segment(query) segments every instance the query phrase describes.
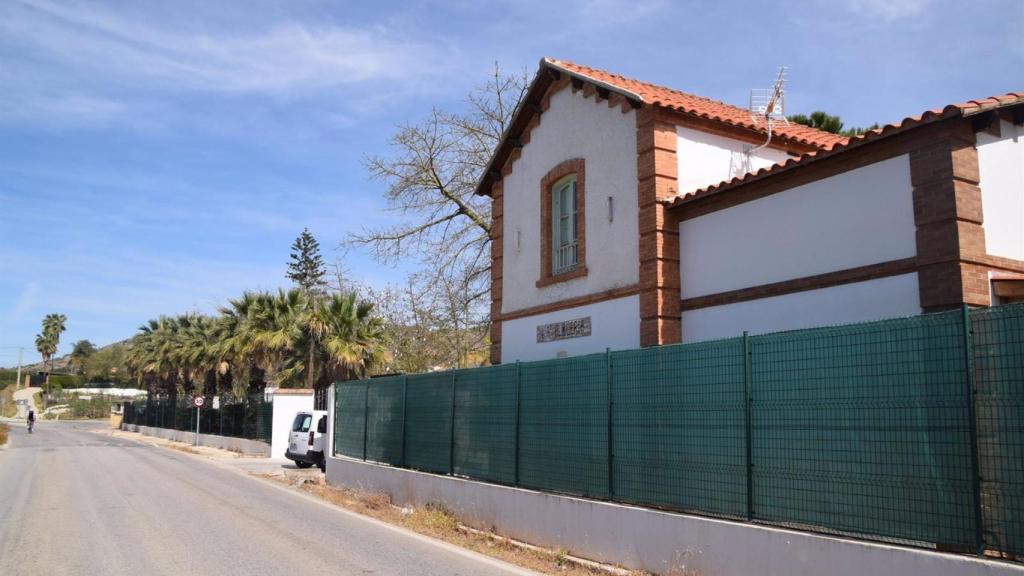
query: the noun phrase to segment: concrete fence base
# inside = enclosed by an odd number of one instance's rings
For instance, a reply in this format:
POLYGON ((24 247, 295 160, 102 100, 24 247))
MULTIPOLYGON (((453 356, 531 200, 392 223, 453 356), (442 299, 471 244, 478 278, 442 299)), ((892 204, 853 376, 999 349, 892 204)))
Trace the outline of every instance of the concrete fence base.
POLYGON ((388 494, 395 504, 421 506, 430 503, 442 504, 469 525, 542 546, 563 549, 580 556, 659 574, 721 576, 777 575, 782 576, 863 576, 867 574, 970 576, 1024 576, 1024 566, 1012 563, 794 531, 770 527, 653 510, 625 505, 556 495, 395 468, 346 458, 330 457, 327 462, 326 477, 329 484, 388 494))
MULTIPOLYGON (((239 452, 250 455, 257 455, 269 457, 271 450, 270 445, 261 441, 199 433, 199 445, 239 452)), ((185 443, 194 444, 196 434, 192 432, 130 424, 122 424, 122 430, 141 433, 147 435, 185 443)))

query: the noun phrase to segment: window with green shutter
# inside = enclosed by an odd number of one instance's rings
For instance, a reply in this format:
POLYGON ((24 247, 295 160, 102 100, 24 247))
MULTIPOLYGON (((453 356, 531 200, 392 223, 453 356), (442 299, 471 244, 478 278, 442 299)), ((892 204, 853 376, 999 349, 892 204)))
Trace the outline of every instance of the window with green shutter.
POLYGON ((552 274, 555 275, 574 270, 577 265, 577 242, 578 236, 577 213, 577 176, 572 174, 556 182, 552 189, 551 197, 552 201, 552 274))

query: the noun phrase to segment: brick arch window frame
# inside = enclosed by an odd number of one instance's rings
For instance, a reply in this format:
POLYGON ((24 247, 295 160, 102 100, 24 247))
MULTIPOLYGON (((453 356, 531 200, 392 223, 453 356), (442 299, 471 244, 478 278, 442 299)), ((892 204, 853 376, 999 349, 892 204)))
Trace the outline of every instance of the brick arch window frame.
POLYGON ((585 159, 575 158, 561 162, 546 173, 541 180, 540 186, 541 200, 540 237, 540 276, 535 286, 542 287, 586 276, 588 272, 586 265, 586 245, 585 190, 586 184, 585 159), (570 175, 576 175, 576 227, 577 261, 574 269, 557 274, 553 273, 553 200, 552 196, 554 187, 560 181, 570 175))

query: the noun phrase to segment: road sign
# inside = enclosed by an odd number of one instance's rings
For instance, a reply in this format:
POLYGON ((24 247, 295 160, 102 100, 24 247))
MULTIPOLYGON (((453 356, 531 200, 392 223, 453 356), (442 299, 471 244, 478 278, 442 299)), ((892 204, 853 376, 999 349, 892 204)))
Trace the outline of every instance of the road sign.
POLYGON ((204 405, 205 399, 203 396, 194 396, 192 399, 192 403, 194 407, 199 408, 200 408, 204 405))

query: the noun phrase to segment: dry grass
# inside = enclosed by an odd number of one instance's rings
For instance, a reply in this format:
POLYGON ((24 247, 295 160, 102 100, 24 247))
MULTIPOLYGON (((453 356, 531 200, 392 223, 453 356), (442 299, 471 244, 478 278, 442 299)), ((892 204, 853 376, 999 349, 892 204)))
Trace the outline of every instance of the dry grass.
POLYGON ((17 409, 14 401, 13 394, 16 389, 16 384, 11 384, 0 390, 0 395, 2 395, 3 412, 0 416, 8 418, 14 417, 17 413, 17 409))
POLYGON ((0 446, 3 446, 8 440, 9 426, 0 422, 0 446))
MULTIPOLYGON (((301 489, 331 503, 355 512, 406 528, 418 533, 442 540, 491 557, 541 573, 569 576, 608 576, 609 571, 577 562, 564 550, 553 550, 522 544, 490 532, 468 529, 462 525, 456 516, 441 506, 431 505, 415 509, 393 507, 389 497, 383 494, 368 493, 326 485, 322 477, 314 478, 298 475, 258 474, 263 477, 292 486, 298 485, 301 489)), ((641 576, 645 573, 615 570, 616 573, 641 576)))
POLYGON ((191 454, 200 454, 200 452, 191 446, 185 444, 179 443, 169 443, 164 446, 171 449, 191 454))

